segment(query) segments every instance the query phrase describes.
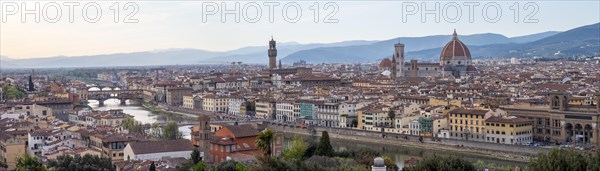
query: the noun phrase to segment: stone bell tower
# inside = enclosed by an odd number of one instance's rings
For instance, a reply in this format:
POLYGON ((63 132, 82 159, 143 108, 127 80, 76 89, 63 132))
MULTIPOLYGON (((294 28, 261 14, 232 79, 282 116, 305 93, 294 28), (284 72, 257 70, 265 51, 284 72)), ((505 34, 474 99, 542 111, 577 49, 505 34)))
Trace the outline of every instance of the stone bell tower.
POLYGON ((269 70, 271 71, 276 68, 276 62, 277 52, 276 45, 276 41, 273 40, 273 36, 272 38, 269 42, 268 56, 269 58, 269 70))
POLYGON ((393 56, 393 65, 394 71, 393 71, 395 78, 405 77, 404 76, 404 44, 400 43, 394 44, 395 52, 393 56))
POLYGON ((198 118, 199 124, 198 145, 199 151, 203 154, 201 159, 205 162, 211 162, 212 158, 210 150, 210 143, 212 135, 211 129, 210 126, 210 117, 206 116, 201 116, 198 118))

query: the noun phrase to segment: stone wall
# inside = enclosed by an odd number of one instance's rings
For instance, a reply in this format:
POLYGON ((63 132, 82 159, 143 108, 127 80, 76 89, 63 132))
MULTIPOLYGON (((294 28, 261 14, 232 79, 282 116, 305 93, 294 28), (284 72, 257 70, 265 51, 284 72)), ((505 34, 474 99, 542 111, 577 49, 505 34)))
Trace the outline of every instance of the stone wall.
MULTIPOLYGON (((283 131, 285 133, 308 135, 314 134, 320 137, 321 131, 328 131, 330 137, 335 138, 354 140, 354 139, 358 140, 358 137, 363 138, 374 138, 392 140, 391 142, 405 141, 410 142, 420 142, 421 137, 419 136, 391 133, 386 133, 370 131, 342 128, 314 127, 315 132, 311 132, 312 128, 276 123, 267 123, 266 127, 279 131, 283 131)), ((535 155, 540 152, 546 151, 547 149, 536 147, 517 145, 500 144, 456 139, 435 138, 429 137, 423 137, 422 142, 426 145, 437 145, 450 146, 491 151, 494 152, 504 152, 525 155, 535 155)))

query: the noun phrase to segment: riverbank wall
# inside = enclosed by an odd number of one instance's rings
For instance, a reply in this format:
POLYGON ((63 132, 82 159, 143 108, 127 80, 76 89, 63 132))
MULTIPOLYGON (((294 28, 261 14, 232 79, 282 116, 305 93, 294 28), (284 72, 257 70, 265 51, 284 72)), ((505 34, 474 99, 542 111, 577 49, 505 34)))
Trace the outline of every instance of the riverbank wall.
POLYGON ((353 129, 316 127, 310 128, 302 126, 298 126, 278 123, 265 122, 266 127, 277 131, 281 131, 285 133, 320 136, 322 131, 328 131, 330 137, 333 138, 373 143, 403 146, 435 150, 448 150, 462 153, 466 153, 507 160, 523 162, 527 162, 532 157, 541 152, 547 151, 549 149, 527 146, 502 144, 452 139, 426 137, 422 137, 422 142, 420 136, 389 133, 385 133, 353 129))

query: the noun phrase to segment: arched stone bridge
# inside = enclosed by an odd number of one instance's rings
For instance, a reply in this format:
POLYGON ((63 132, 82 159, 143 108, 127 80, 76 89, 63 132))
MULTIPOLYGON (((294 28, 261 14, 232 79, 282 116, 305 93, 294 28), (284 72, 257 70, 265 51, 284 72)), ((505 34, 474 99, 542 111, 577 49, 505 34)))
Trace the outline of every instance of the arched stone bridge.
POLYGON ((119 99, 121 104, 124 105, 127 99, 141 99, 142 97, 142 90, 118 90, 113 89, 109 90, 104 90, 100 89, 99 91, 88 91, 85 100, 95 100, 99 101, 99 105, 102 106, 104 105, 104 101, 108 99, 119 99))
POLYGON ((102 91, 117 90, 121 89, 120 87, 116 86, 108 86, 96 85, 92 85, 94 86, 89 86, 87 87, 87 91, 102 91), (94 88, 99 90, 93 90, 91 89, 95 89, 94 88))

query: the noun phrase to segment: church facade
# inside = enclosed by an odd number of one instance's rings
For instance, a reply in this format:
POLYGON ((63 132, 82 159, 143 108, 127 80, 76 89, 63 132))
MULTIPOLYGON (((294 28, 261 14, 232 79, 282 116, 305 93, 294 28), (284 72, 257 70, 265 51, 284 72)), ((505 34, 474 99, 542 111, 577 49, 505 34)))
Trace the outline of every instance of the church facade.
POLYGON ((443 47, 439 57, 439 63, 420 63, 416 60, 412 60, 408 62, 405 62, 404 49, 404 44, 400 43, 394 45, 395 51, 392 57, 392 71, 391 78, 414 77, 456 77, 467 76, 465 75, 476 73, 477 69, 473 65, 470 52, 467 46, 463 42, 459 40, 456 31, 454 31, 452 39, 443 47))

